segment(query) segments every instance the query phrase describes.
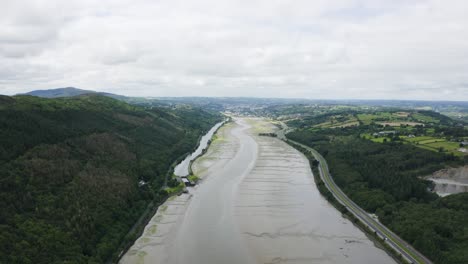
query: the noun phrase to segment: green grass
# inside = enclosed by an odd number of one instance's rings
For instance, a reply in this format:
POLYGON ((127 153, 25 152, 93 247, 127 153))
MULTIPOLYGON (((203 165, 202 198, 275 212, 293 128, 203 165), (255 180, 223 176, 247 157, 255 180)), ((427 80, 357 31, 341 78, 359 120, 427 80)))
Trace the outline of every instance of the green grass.
POLYGON ((184 189, 185 185, 183 182, 180 182, 177 186, 173 187, 168 187, 164 189, 167 193, 168 195, 172 195, 176 194, 180 192, 184 189))
POLYGON ((440 121, 430 116, 428 116, 418 113, 412 113, 411 116, 414 120, 419 121, 426 123, 439 123, 440 121))
POLYGON ((390 140, 389 138, 383 137, 379 137, 377 138, 370 138, 371 141, 379 143, 384 143, 386 138, 387 142, 391 141, 390 140))
POLYGON ((368 114, 358 114, 357 116, 359 120, 365 124, 369 124, 377 117, 376 115, 368 114))
POLYGON ((391 128, 394 130, 400 131, 398 132, 403 132, 412 133, 415 129, 414 127, 410 126, 400 127, 402 126, 398 126, 391 128))
POLYGON ((358 114, 357 116, 359 120, 365 124, 369 124, 373 122, 380 122, 401 121, 407 121, 409 120, 405 117, 397 115, 399 114, 388 112, 378 112, 374 114, 358 114))
MULTIPOLYGON (((412 138, 405 136, 400 136, 400 138, 404 144, 411 144, 417 147, 437 152, 440 151, 440 148, 443 148, 443 152, 452 153, 457 156, 467 155, 457 150, 460 148, 458 142, 450 142, 443 138, 439 138, 435 137, 427 136, 414 137, 412 138)), ((383 143, 385 138, 386 138, 389 143, 390 139, 385 137, 380 137, 376 138, 369 133, 365 133, 367 134, 362 134, 362 138, 363 137, 377 143, 383 143)))
MULTIPOLYGON (((378 112, 371 114, 358 114, 357 116, 360 121, 365 124, 370 124, 375 121, 376 123, 381 122, 386 123, 384 122, 393 123, 406 123, 404 122, 413 123, 441 123, 437 118, 419 113, 412 113, 407 116, 401 115, 396 114, 398 113, 386 112, 378 112)), ((398 127, 399 125, 394 124, 398 127)), ((415 125, 417 124, 412 124, 415 125)))
POLYGON ((442 148, 447 151, 452 152, 459 152, 457 151, 460 147, 459 148, 459 143, 455 142, 443 141, 438 141, 438 142, 426 144, 427 146, 432 147, 437 149, 442 148))
POLYGON ((390 138, 384 137, 378 137, 376 138, 372 135, 368 133, 364 134, 361 135, 366 139, 368 139, 374 142, 379 143, 383 143, 385 138, 386 139, 388 140, 386 141, 390 141, 390 138))
POLYGON ((435 129, 433 128, 429 128, 427 129, 426 130, 426 134, 434 134, 435 133, 435 129))
POLYGON ((415 137, 411 138, 402 136, 399 138, 405 139, 403 140, 408 141, 413 143, 421 141, 435 139, 434 137, 426 136, 415 137))
POLYGON ((318 128, 335 128, 344 127, 348 126, 359 125, 357 118, 352 115, 333 115, 328 118, 327 121, 321 123, 313 126, 313 127, 318 128))
POLYGON ((435 139, 430 139, 426 140, 418 141, 419 144, 423 144, 424 145, 436 142, 443 142, 447 140, 439 138, 433 138, 435 139))
POLYGON ((193 182, 197 182, 200 178, 198 176, 194 175, 190 175, 189 177, 188 175, 188 179, 193 182))
POLYGON ((336 123, 329 127, 332 128, 348 127, 350 126, 359 126, 359 122, 356 120, 347 120, 347 121, 339 123, 336 123))
MULTIPOLYGON (((459 143, 457 142, 450 142, 443 138, 439 138, 427 136, 416 137, 412 138, 404 137, 402 135, 401 139, 412 144, 417 147, 433 151, 439 151, 442 147, 444 152, 453 153, 454 155, 461 156, 466 155, 458 150, 459 148, 459 143)), ((376 142, 378 141, 373 141, 376 142)))

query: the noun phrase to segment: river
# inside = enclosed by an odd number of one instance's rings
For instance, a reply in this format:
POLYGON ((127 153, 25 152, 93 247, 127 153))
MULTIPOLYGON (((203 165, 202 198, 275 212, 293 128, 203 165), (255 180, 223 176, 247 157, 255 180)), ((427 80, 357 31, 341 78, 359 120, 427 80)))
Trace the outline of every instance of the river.
POLYGON ((221 127, 224 122, 219 122, 221 123, 218 123, 209 130, 200 140, 199 144, 197 148, 193 153, 189 155, 181 162, 174 168, 174 174, 181 177, 189 175, 189 169, 190 163, 194 160, 200 155, 201 155, 204 149, 207 148, 209 141, 213 136, 216 131, 221 127))
POLYGON ((277 138, 257 136, 259 132, 268 132, 276 128, 270 124, 258 119, 238 119, 220 128, 215 140, 204 155, 193 162, 192 170, 202 178, 202 182, 188 193, 171 198, 161 207, 145 229, 144 233, 124 256, 120 263, 216 264, 287 263, 396 263, 384 251, 378 248, 357 228, 326 201, 318 192, 307 160, 302 154, 277 138))

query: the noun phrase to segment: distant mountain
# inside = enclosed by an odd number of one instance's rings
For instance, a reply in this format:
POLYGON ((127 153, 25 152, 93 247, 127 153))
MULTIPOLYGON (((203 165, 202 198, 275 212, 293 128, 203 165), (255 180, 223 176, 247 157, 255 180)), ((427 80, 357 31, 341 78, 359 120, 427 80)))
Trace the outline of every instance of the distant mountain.
POLYGON ((91 91, 93 90, 86 90, 80 89, 73 87, 64 87, 66 88, 61 88, 42 90, 36 90, 26 93, 25 94, 25 95, 29 95, 46 98, 72 97, 81 95, 86 94, 98 94, 117 99, 122 100, 123 100, 127 97, 119 95, 118 95, 110 93, 91 91))

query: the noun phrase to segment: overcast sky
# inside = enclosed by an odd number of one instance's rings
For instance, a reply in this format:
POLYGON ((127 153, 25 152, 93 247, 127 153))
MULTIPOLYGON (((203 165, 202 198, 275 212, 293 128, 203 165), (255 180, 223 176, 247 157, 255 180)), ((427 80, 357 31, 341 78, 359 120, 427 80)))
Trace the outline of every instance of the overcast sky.
POLYGON ((372 0, 364 1, 342 0, 263 0, 192 0, 181 1, 175 0, 66 0, 2 0, 0 11, 0 94, 14 94, 32 90, 71 86, 132 96, 244 96, 267 97, 326 98, 468 100, 468 0, 444 0, 372 0))

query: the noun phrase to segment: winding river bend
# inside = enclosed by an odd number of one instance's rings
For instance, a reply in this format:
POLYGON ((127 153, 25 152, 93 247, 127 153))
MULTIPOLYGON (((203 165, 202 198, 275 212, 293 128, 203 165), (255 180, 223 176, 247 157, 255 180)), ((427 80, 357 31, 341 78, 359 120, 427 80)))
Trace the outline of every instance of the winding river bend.
POLYGON ((193 171, 202 178, 202 182, 188 193, 169 199, 158 211, 146 227, 144 233, 124 256, 120 263, 216 264, 285 263, 396 263, 384 251, 378 248, 357 228, 348 220, 343 218, 318 192, 307 160, 302 154, 283 142, 275 138, 258 136, 258 132, 268 132, 276 129, 271 124, 258 119, 238 119, 220 128, 217 138, 211 145, 206 154, 196 160, 192 167, 193 171))

